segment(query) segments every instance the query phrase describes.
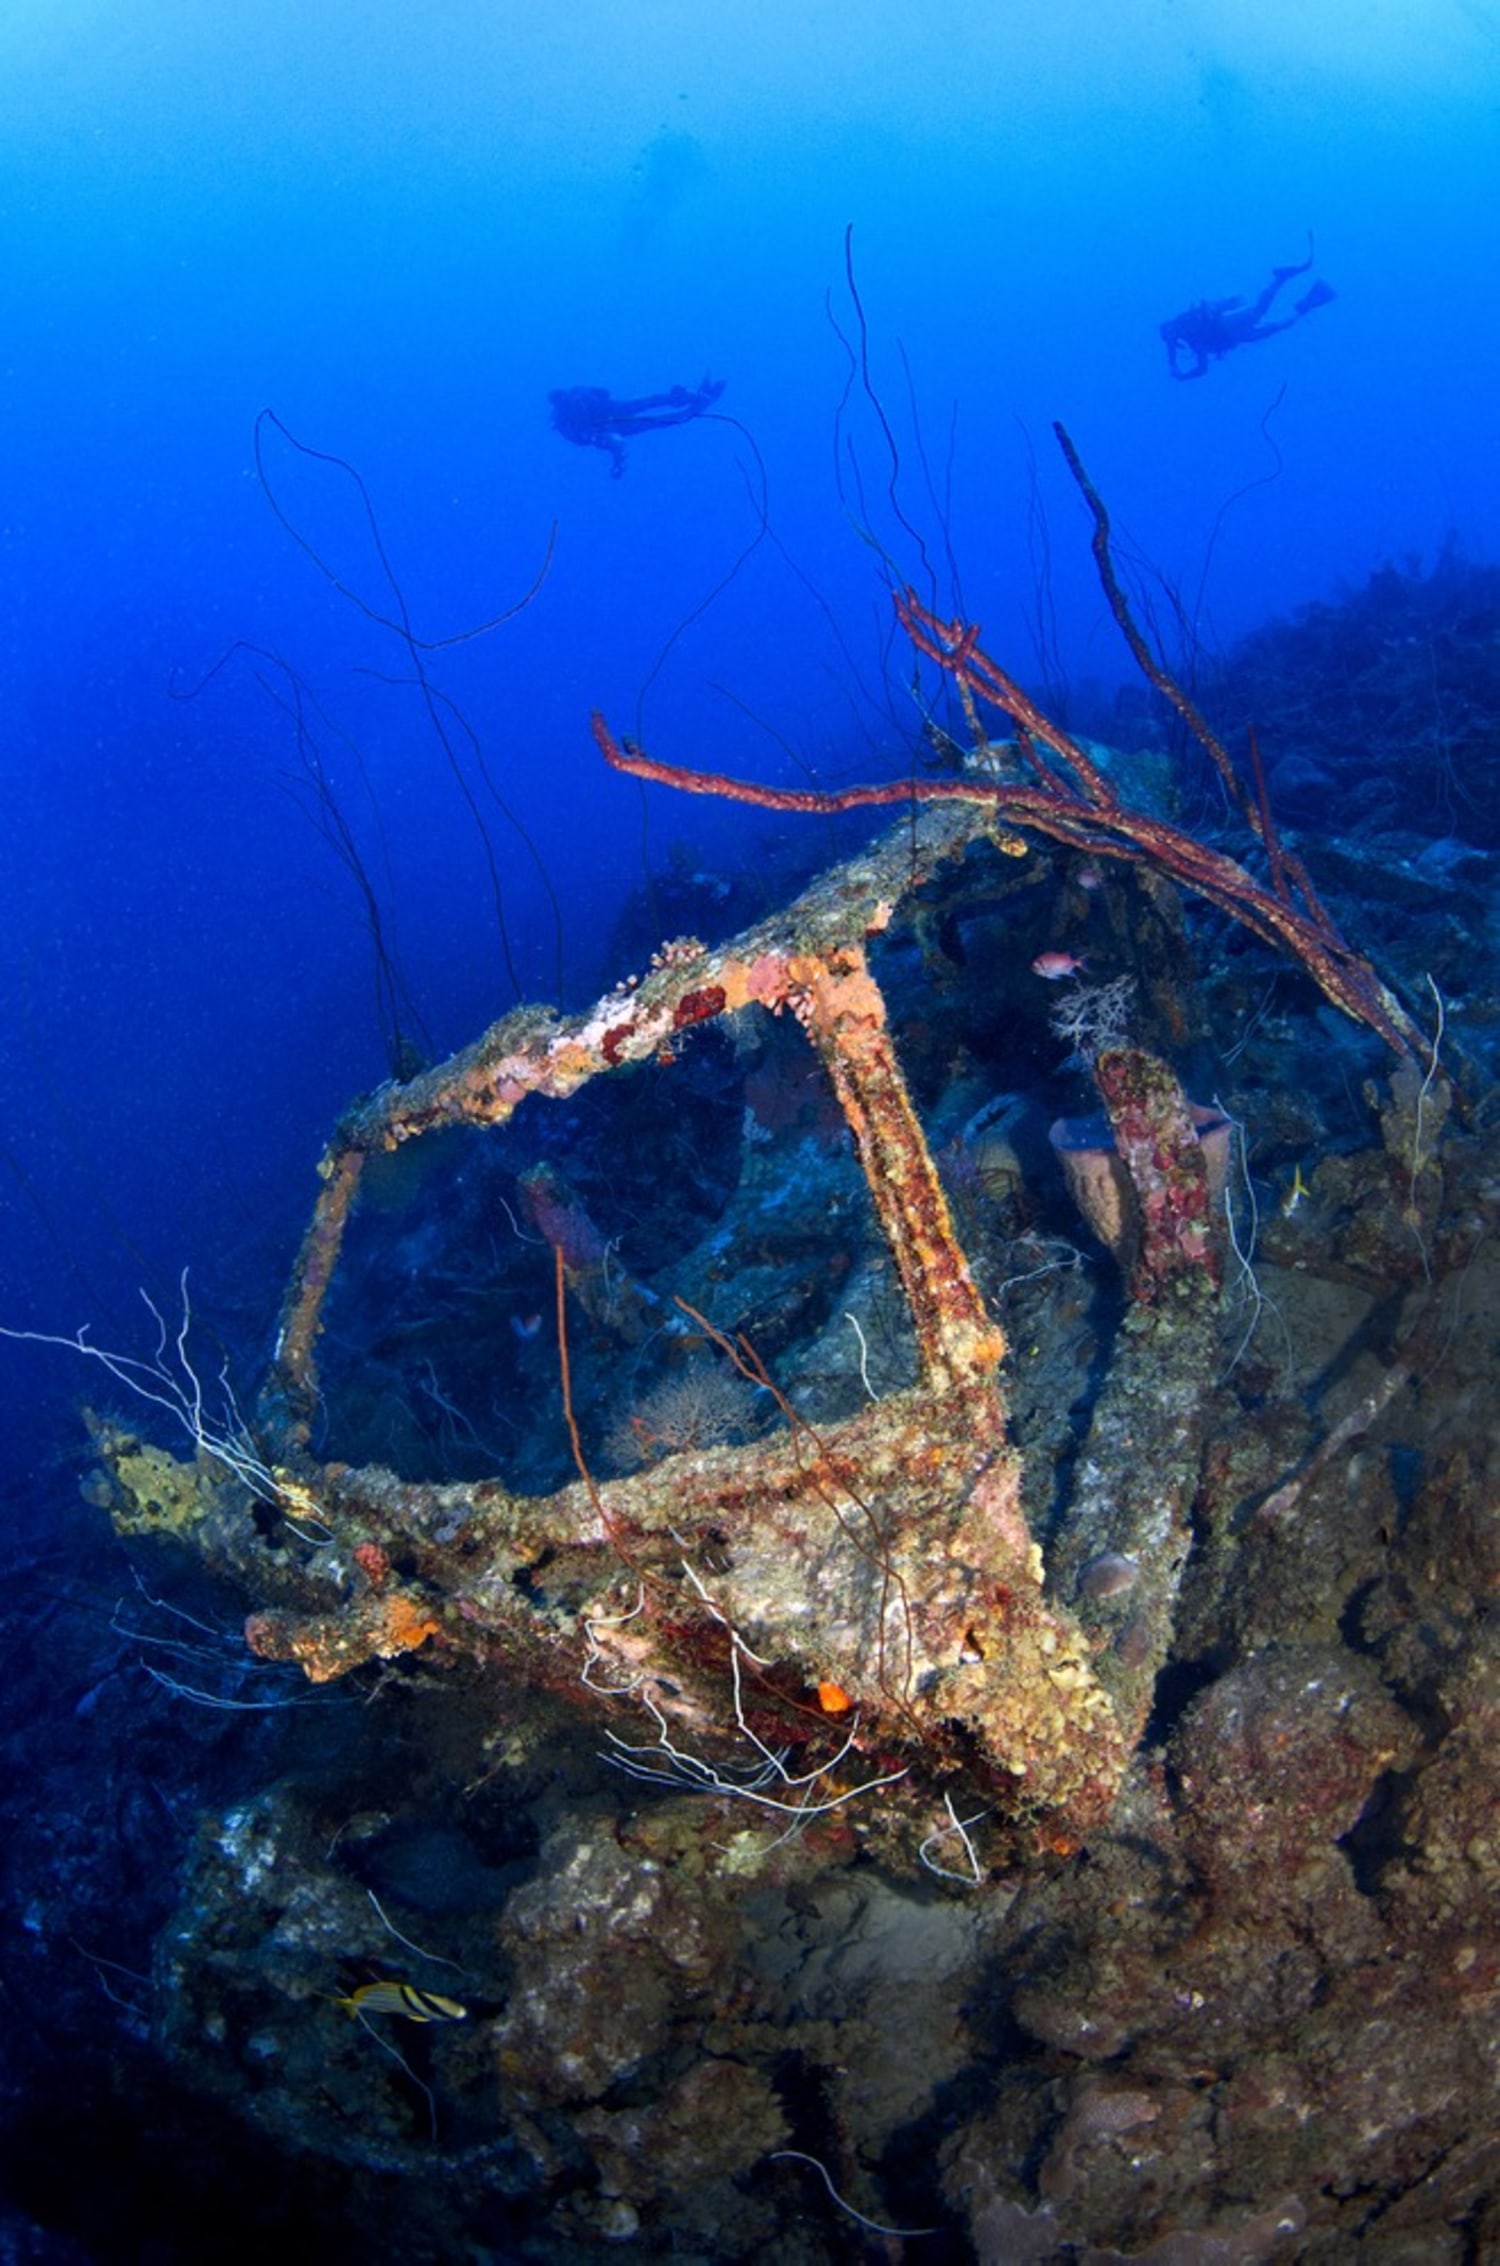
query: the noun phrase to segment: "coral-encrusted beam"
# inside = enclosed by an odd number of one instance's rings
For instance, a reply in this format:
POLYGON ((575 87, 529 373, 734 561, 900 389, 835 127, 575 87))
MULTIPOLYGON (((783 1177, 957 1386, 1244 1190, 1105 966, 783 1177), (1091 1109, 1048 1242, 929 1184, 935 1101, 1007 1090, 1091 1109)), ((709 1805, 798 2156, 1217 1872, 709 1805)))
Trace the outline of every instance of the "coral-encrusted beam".
MULTIPOLYGON (((626 774, 684 791, 781 811, 828 815, 904 802, 987 804, 1001 820, 1099 856, 1120 858, 1153 868, 1200 896, 1300 963, 1334 1005, 1375 1032, 1400 1055, 1416 1054, 1421 1038, 1393 995, 1325 919, 1315 919, 1257 883, 1241 864, 1166 823, 1102 796, 1092 782, 1100 777, 1084 751, 1048 723, 1045 743, 1079 776, 1080 789, 1018 784, 980 775, 951 778, 915 777, 830 791, 773 787, 660 762, 629 740, 618 742, 596 711, 592 733, 607 763, 626 774)), ((959 624, 942 624, 909 591, 897 599, 898 613, 918 647, 1020 723, 1025 733, 1041 738, 1039 712, 977 648, 972 632, 959 624)))
POLYGON ((794 1008, 825 1063, 850 1130, 875 1207, 897 1266, 914 1324, 925 1382, 940 1391, 972 1383, 996 1368, 1006 1352, 1004 1336, 989 1314, 956 1235, 939 1176, 913 1106, 890 1038, 884 1001, 860 946, 852 943, 835 955, 794 955, 789 964, 794 1008))
MULTIPOLYGON (((717 948, 681 938, 662 946, 645 977, 625 982, 582 1013, 559 1016, 539 1007, 518 1008, 457 1054, 406 1083, 385 1086, 347 1113, 320 1165, 321 1193, 288 1287, 272 1367, 258 1412, 261 1429, 282 1462, 292 1462, 308 1448, 318 1397, 316 1350, 324 1303, 366 1158, 443 1127, 504 1124, 527 1096, 564 1100, 595 1076, 649 1060, 671 1061, 685 1031, 752 1005, 797 1014, 828 1068, 872 1184, 872 1196, 911 1304, 924 1378, 936 1387, 990 1375, 1005 1351, 957 1243, 940 1184, 896 1063, 880 994, 863 961, 862 942, 888 925, 901 901, 988 829, 985 813, 949 808, 915 829, 901 826, 811 885, 794 904, 717 948)), ((534 1174, 524 1194, 548 1206, 541 1232, 575 1266, 588 1226, 565 1216, 566 1197, 534 1174)))

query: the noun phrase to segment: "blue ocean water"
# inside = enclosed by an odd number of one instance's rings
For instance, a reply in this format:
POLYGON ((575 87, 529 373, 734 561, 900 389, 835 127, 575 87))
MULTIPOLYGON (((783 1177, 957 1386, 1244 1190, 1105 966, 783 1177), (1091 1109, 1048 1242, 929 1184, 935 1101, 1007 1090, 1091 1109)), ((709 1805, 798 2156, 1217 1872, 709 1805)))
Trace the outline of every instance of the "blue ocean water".
MULTIPOLYGON (((1451 531, 1477 556, 1494 547, 1492 211, 1500 40, 1486 8, 1148 6, 866 11, 594 3, 534 22, 518 8, 50 7, 22 3, 0 25, 0 379, 7 446, 0 570, 6 824, 0 848, 3 1312, 20 1325, 131 1333, 137 1284, 172 1282, 183 1264, 252 1333, 305 1204, 311 1163, 338 1108, 387 1073, 359 893, 313 822, 282 668, 242 654, 184 700, 237 640, 274 653, 324 711, 317 744, 431 1046, 459 1043, 516 996, 557 996, 559 936, 536 861, 561 905, 562 988, 575 1004, 601 983, 614 914, 674 841, 729 867, 757 837, 740 813, 654 794, 645 853, 639 790, 604 773, 587 729, 594 705, 666 758, 783 779, 888 776, 909 760, 910 716, 872 524, 899 575, 925 574, 913 532, 1022 678, 1114 681, 1124 668, 1049 424, 1066 420, 1136 553, 1182 594, 1210 643, 1393 559, 1431 559, 1451 531), (1311 230, 1334 304, 1188 384, 1172 383, 1157 326, 1196 299, 1256 295, 1273 266, 1302 260, 1311 230), (442 641, 513 606, 552 558, 530 606, 487 636, 427 654, 455 748, 443 751, 400 639, 365 616, 394 600, 350 479, 266 436, 278 500, 336 589, 268 509, 252 441, 267 407, 309 448, 342 458, 362 476, 417 637, 442 641), (708 375, 725 381, 718 418, 634 441, 625 478, 549 429, 548 391, 588 383, 632 397, 708 375), (900 452, 899 481, 862 372, 843 250, 850 226, 872 388, 900 452), (472 796, 492 843, 512 961, 507 971, 472 796)), ((9 1349, 4 1390, 33 1411, 53 1379, 9 1349)))
MULTIPOLYGON (((1052 434, 1063 422, 1114 517, 1117 558, 1168 656, 1193 670, 1294 609, 1500 550, 1494 213, 1500 203, 1500 10, 1487 0, 1018 0, 919 10, 882 0, 582 0, 562 11, 478 0, 205 6, 193 0, 13 0, 0 17, 0 1126, 0 1328, 147 1354, 188 1290, 207 1360, 253 1391, 339 1112, 398 1071, 461 1046, 520 998, 578 1007, 642 963, 681 902, 743 922, 849 845, 849 831, 640 786, 604 767, 590 714, 664 760, 792 787, 899 778, 931 757, 891 589, 908 579, 1067 719, 1101 731, 1133 672, 1089 557, 1090 520, 1052 434), (578 386, 701 414, 624 436, 624 469, 555 429, 548 396, 578 386), (1208 302, 1249 305, 1287 268, 1261 336, 1174 372, 1161 325, 1208 302), (1332 294, 1277 329, 1318 280, 1332 294)), ((5 1870, 10 2001, 35 2017, 0 2077, 5 2182, 26 2154, 26 2096, 40 2069, 65 2101, 38 2150, 65 2197, 74 2151, 70 2056, 156 2069, 145 1972, 200 1819, 276 1779, 274 1741, 131 1697, 172 1603, 137 1603, 95 1497, 80 1503, 81 1401, 103 1382, 74 1352, 0 1337, 0 1509, 26 1676, 5 1751, 38 1773, 5 1870)), ((527 1302, 496 1325, 504 1382, 535 1377, 564 1479, 554 1348, 527 1302)), ((336 1693, 337 1733, 368 1818, 385 1798, 389 1722, 336 1693)), ((1264 1109, 1288 1257, 1318 1113, 1264 1109)), ((1495 827, 1434 767, 1435 892, 1495 827)), ((127 2164, 139 2129, 219 2203, 211 2137, 183 2147, 149 2090, 106 2165, 127 2164)), ((1398 1188, 1419 1238, 1434 1041, 1398 1188)), ((1450 992, 1481 924, 1469 896, 1433 944, 1450 992)), ((1303 772, 1295 822, 1338 847, 1342 808, 1303 772)), ((1010 1171, 994 1095, 948 1113, 1010 1171)), ((473 1902, 499 1911, 516 1852, 492 1835, 473 1902)), ((239 1691, 238 1601, 218 1597, 219 1668, 239 1691)), ((1421 1499, 1422 1452, 1407 1445, 1392 1525, 1421 1499)), ((160 2255, 200 2255, 192 2210, 160 2255)), ((352 1335, 341 1382, 356 1403, 365 1342, 352 1335)), ((995 2257, 1024 2217, 1002 2198, 995 2257)), ((1424 1726, 1441 1712, 1417 1667, 1424 1726)))

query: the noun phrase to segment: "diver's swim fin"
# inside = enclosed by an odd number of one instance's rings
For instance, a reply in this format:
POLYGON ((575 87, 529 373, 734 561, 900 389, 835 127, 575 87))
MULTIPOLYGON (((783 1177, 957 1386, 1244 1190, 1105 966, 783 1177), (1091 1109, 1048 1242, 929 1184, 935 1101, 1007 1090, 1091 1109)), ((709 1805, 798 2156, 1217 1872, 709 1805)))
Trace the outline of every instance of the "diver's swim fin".
POLYGON ((1334 300, 1337 295, 1334 289, 1319 279, 1314 282, 1295 304, 1297 316, 1303 316, 1334 300))

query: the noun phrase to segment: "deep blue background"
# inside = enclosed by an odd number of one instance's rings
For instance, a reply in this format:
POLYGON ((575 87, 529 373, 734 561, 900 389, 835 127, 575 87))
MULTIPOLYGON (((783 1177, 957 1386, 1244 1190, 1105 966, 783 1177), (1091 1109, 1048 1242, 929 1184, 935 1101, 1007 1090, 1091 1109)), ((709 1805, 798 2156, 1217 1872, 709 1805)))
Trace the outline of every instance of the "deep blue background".
MULTIPOLYGON (((530 609, 489 638, 433 658, 563 897, 569 1001, 603 982, 611 918, 642 876, 639 790, 604 773, 587 732, 594 703, 670 759, 795 778, 782 742, 829 780, 902 766, 901 659, 883 671, 889 602, 835 483, 835 419, 848 368, 824 305, 850 330, 842 232, 852 221, 876 386, 899 436, 906 513, 941 544, 916 449, 915 406, 972 612, 1017 674, 1112 681, 1123 666, 1090 577, 1084 518, 1050 444, 1050 419, 1069 424, 1132 549, 1179 590, 1211 643, 1392 560, 1431 559, 1451 530, 1473 556, 1494 555, 1498 16, 1473 0, 1306 6, 1077 0, 922 9, 744 0, 295 8, 11 3, 0 26, 0 983, 0 1320, 136 1343, 136 1285, 168 1286, 189 1262, 203 1303, 253 1360, 313 1192, 312 1164, 340 1106, 386 1073, 358 904, 347 877, 286 793, 291 731, 242 666, 187 704, 172 700, 239 637, 282 651, 363 754, 323 741, 335 789, 387 903, 420 1012, 439 1046, 459 1044, 511 1002, 474 828, 410 686, 404 652, 328 588, 274 520, 255 475, 251 433, 262 406, 362 471, 420 636, 444 637, 514 602, 558 533, 552 569, 530 609), (756 462, 735 428, 708 423, 637 442, 624 480, 549 432, 548 389, 590 381, 631 394, 711 371, 761 452, 773 532, 651 677, 658 655, 757 533, 756 462), (1255 292, 1273 264, 1299 258, 1311 227, 1335 305, 1187 387, 1169 381, 1156 325, 1199 296, 1255 292)), ((70 1439, 76 1364, 0 1344, 0 1458, 11 1502, 70 1439)), ((275 449, 284 506, 344 580, 383 608, 389 599, 348 485, 275 449)), ((521 845, 494 819, 516 960, 528 994, 556 995, 552 920, 521 845)), ((763 852, 743 813, 655 796, 652 840, 711 870, 763 852)), ((918 564, 881 501, 890 468, 867 400, 849 418, 872 514, 906 572, 918 564)))

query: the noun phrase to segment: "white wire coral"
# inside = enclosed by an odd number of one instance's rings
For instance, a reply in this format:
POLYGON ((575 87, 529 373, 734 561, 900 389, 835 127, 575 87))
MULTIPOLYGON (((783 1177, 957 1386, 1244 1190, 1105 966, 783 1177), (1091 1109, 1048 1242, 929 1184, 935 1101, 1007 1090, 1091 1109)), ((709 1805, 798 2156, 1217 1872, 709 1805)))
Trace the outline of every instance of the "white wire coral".
POLYGON ((1078 984, 1065 993, 1054 1007, 1049 1020, 1053 1033, 1070 1046, 1075 1057, 1089 1065, 1101 1054, 1126 1045, 1135 986, 1133 977, 1124 974, 1100 985, 1078 984))

